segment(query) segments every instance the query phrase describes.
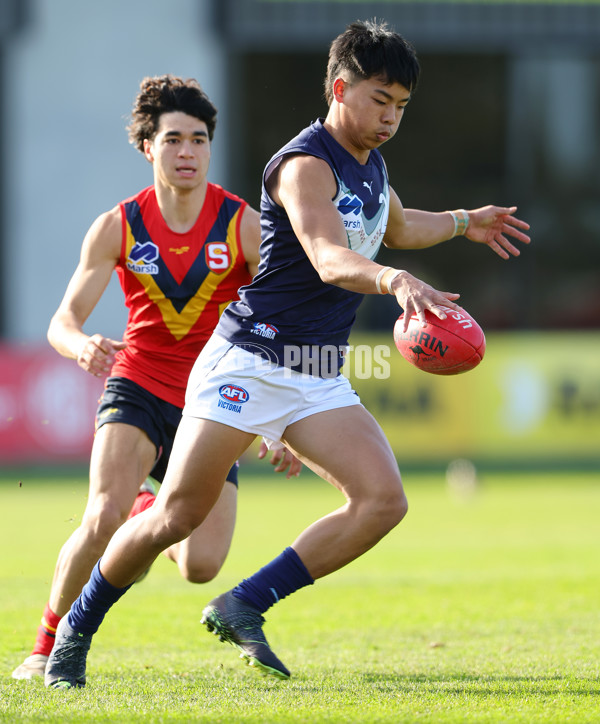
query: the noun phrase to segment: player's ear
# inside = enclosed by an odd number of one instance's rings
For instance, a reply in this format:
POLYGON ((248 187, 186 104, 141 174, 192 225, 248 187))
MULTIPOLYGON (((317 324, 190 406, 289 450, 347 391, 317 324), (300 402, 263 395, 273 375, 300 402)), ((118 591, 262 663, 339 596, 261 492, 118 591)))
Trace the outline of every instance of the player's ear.
POLYGON ((339 103, 343 102, 343 98, 345 89, 345 82, 343 78, 339 77, 334 80, 333 86, 333 98, 339 103))
POLYGON ((145 156, 150 163, 153 163, 154 157, 152 147, 152 143, 148 139, 144 139, 143 143, 144 153, 145 156))

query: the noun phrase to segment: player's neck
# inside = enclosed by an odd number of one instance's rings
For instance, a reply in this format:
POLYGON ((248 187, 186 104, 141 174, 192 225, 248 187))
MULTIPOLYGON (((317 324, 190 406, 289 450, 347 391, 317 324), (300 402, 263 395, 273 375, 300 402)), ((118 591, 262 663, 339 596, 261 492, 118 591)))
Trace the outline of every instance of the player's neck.
POLYGON ((164 219, 171 230, 180 233, 185 233, 193 227, 202 209, 206 195, 208 185, 205 180, 202 184, 193 188, 187 189, 159 184, 155 184, 155 190, 159 208, 164 219))
POLYGON ((355 143, 337 114, 330 110, 323 124, 324 127, 333 138, 361 164, 365 164, 369 161, 370 150, 365 148, 360 147, 355 143))

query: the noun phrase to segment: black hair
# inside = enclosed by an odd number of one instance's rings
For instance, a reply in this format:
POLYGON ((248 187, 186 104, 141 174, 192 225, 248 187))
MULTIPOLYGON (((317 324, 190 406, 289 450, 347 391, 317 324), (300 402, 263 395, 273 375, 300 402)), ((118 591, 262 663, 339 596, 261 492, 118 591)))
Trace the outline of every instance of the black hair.
POLYGON ((196 80, 192 79, 184 80, 178 77, 170 75, 164 75, 155 77, 145 77, 140 84, 140 90, 134 102, 131 117, 131 122, 127 127, 130 142, 142 153, 144 139, 153 140, 157 132, 161 114, 180 111, 205 122, 207 127, 209 139, 212 140, 216 124, 217 110, 196 80))
POLYGON ((343 33, 333 40, 330 48, 325 85, 325 97, 330 106, 333 99, 333 82, 344 71, 350 75, 349 81, 354 82, 375 77, 382 77, 386 83, 399 83, 411 92, 415 90, 421 69, 413 46, 400 35, 389 28, 386 22, 373 21, 357 21, 350 24, 343 33))

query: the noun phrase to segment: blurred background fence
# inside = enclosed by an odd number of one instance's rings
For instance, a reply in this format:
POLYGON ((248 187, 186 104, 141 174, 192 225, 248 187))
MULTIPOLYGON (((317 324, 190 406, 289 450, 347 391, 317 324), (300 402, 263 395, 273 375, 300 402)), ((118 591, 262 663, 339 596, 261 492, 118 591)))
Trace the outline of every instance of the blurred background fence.
MULTIPOLYGON (((462 239, 424 252, 381 253, 380 261, 403 267, 440 288, 461 292, 463 305, 479 320, 489 338, 486 360, 479 369, 460 378, 441 380, 423 375, 392 355, 389 379, 352 379, 370 409, 380 418, 400 458, 419 464, 443 463, 459 455, 503 465, 600 465, 600 2, 443 1, 325 2, 318 0, 127 0, 2 0, 0 16, 0 465, 85 461, 89 453, 99 386, 72 363, 59 357, 45 342, 46 328, 76 264, 82 238, 94 217, 151 182, 151 169, 128 143, 124 125, 142 77, 165 73, 197 77, 220 110, 209 178, 259 205, 261 171, 269 157, 298 130, 327 111, 321 90, 329 42, 353 19, 376 17, 385 19, 417 47, 423 74, 396 138, 383 148, 393 186, 406 206, 434 210, 495 204, 519 206, 518 215, 531 223, 533 244, 508 263, 462 239)), ((368 297, 360 311, 356 332, 361 344, 391 344, 391 329, 398 312, 394 300, 368 297)), ((119 338, 126 320, 121 293, 114 279, 86 329, 119 338)))

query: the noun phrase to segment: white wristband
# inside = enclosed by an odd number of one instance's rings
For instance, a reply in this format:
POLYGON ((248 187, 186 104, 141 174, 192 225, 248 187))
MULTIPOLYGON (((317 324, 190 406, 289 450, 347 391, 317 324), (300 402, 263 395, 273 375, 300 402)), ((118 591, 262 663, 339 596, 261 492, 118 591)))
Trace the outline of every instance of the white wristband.
POLYGON ((381 282, 382 278, 386 272, 391 271, 391 267, 383 267, 378 273, 375 282, 376 287, 377 291, 380 295, 385 293, 381 288, 381 282))
POLYGON ((453 218, 454 224, 454 231, 450 239, 460 235, 464 235, 466 231, 470 221, 469 215, 467 211, 463 209, 459 209, 457 210, 449 212, 453 218))
POLYGON ((392 289, 392 284, 396 277, 400 274, 406 270, 395 270, 395 272, 387 283, 388 289, 388 293, 390 294, 394 294, 393 290, 392 289))

